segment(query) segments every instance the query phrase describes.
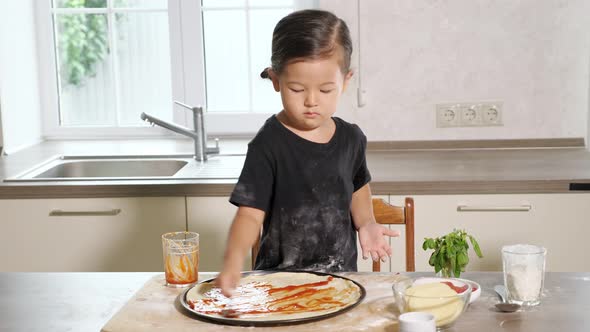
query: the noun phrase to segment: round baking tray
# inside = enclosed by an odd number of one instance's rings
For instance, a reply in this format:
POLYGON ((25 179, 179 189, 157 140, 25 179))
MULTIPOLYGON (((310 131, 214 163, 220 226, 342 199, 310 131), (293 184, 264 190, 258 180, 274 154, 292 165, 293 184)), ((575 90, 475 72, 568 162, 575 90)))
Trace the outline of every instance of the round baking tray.
POLYGON ((355 302, 334 312, 302 318, 273 320, 252 320, 236 318, 228 318, 204 314, 197 312, 190 308, 186 298, 187 293, 193 288, 200 284, 213 282, 215 278, 205 280, 185 290, 180 297, 180 301, 185 310, 195 317, 209 322, 225 324, 226 325, 249 326, 275 326, 301 324, 320 320, 336 316, 350 310, 362 302, 366 295, 366 290, 361 284, 351 279, 331 273, 308 271, 276 271, 272 270, 258 271, 253 271, 243 272, 241 276, 270 274, 282 272, 295 273, 308 273, 323 276, 331 276, 335 278, 345 279, 355 284, 360 289, 360 296, 355 302))

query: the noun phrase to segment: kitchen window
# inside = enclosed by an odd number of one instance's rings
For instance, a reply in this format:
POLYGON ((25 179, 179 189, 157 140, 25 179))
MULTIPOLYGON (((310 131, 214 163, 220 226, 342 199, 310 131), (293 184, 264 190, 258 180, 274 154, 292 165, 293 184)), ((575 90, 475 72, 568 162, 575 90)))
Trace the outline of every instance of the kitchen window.
POLYGON ((38 38, 44 136, 48 138, 77 138, 170 135, 165 129, 150 127, 141 121, 139 115, 143 112, 190 127, 191 115, 180 107, 172 105, 174 99, 193 105, 207 105, 206 121, 209 134, 226 135, 247 135, 255 133, 269 115, 281 109, 280 96, 273 90, 270 81, 259 78, 259 74, 270 62, 272 30, 279 19, 295 9, 314 6, 316 1, 284 0, 49 0, 37 2, 38 38))

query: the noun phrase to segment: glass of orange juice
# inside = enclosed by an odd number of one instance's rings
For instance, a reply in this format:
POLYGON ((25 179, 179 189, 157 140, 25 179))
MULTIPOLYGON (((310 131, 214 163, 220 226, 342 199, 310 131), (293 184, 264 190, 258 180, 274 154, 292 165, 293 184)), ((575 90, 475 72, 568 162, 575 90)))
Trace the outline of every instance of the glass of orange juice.
POLYGON ((173 287, 183 287, 191 285, 198 281, 199 245, 199 234, 194 232, 186 232, 175 232, 167 233, 162 235, 163 254, 165 271, 166 285, 173 287))

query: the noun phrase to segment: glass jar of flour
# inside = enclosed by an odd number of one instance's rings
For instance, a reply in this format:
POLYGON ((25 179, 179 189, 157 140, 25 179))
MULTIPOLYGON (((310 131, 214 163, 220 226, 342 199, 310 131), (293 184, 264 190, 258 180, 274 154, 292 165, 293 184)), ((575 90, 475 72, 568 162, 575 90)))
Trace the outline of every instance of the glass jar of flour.
POLYGON ((504 279, 507 295, 507 301, 511 303, 516 303, 525 306, 534 306, 539 305, 544 282, 546 249, 540 246, 525 244, 516 244, 502 247, 502 256, 504 279))

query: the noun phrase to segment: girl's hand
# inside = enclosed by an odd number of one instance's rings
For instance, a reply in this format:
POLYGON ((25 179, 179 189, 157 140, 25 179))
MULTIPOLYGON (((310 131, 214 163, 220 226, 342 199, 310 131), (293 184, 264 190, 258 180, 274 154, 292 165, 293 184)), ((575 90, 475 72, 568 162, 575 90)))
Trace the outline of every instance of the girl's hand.
POLYGON ((240 270, 230 269, 224 268, 220 274, 216 277, 215 282, 215 286, 220 288, 223 295, 227 297, 231 297, 240 280, 240 270))
POLYGON ((384 238, 384 236, 396 237, 399 236, 399 232, 390 229, 382 225, 375 223, 369 223, 362 226, 358 229, 359 239, 362 251, 362 255, 363 259, 367 259, 370 255, 374 262, 380 259, 384 261, 391 256, 392 252, 391 248, 388 243, 384 238))
POLYGON ((240 280, 240 273, 243 263, 248 251, 252 248, 258 235, 260 234, 260 230, 263 223, 265 212, 255 208, 240 206, 233 221, 228 238, 228 244, 224 256, 224 262, 222 271, 216 278, 215 285, 221 289, 221 293, 227 297, 231 297, 240 280))

